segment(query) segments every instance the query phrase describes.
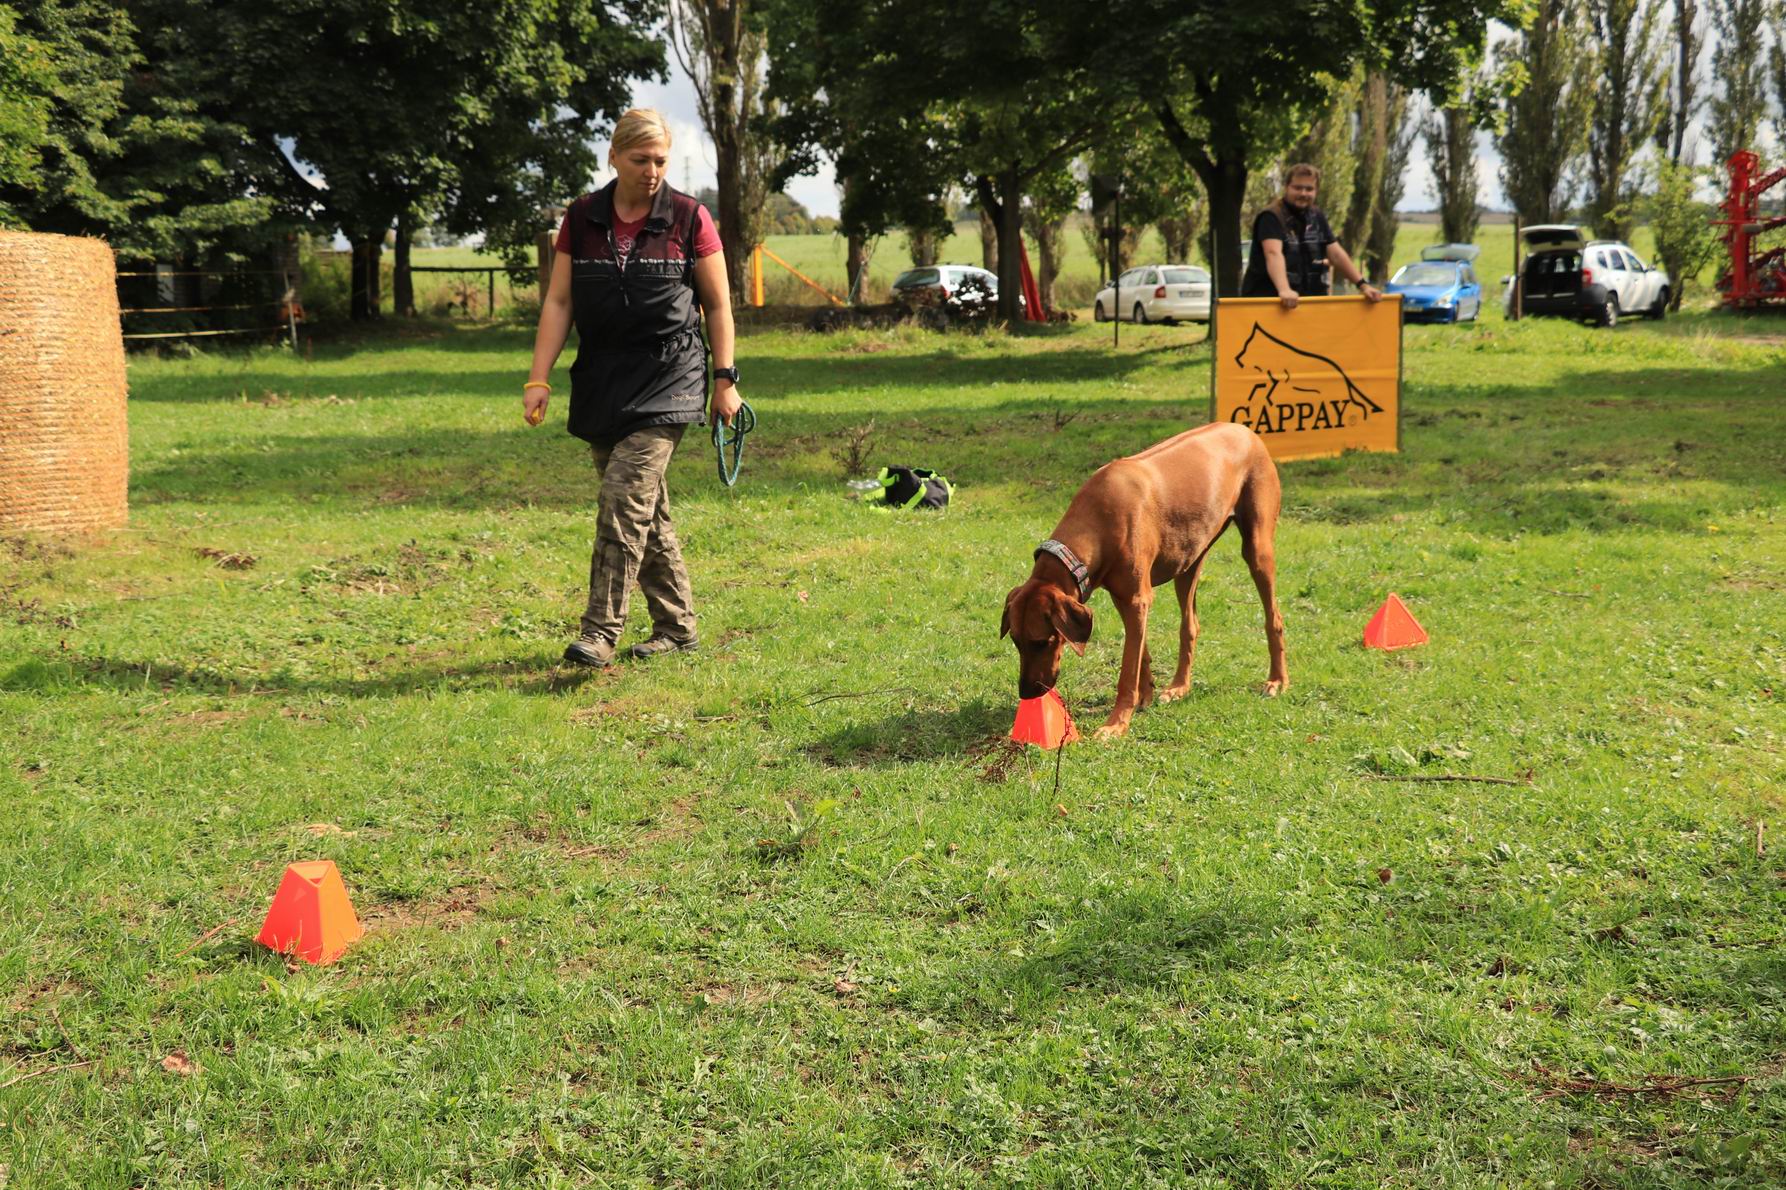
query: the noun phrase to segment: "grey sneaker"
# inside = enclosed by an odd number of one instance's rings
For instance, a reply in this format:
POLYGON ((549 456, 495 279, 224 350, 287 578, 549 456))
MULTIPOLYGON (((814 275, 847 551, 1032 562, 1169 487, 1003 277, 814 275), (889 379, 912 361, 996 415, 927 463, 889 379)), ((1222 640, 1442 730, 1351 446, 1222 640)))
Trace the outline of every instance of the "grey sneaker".
POLYGON ((570 664, 597 669, 607 668, 614 663, 614 652, 612 644, 604 639, 588 636, 581 636, 567 647, 563 654, 563 661, 570 664))
POLYGON ((698 650, 698 638, 692 637, 682 640, 660 635, 655 635, 646 641, 633 645, 628 651, 628 656, 635 660, 647 660, 655 657, 678 652, 692 652, 698 650))

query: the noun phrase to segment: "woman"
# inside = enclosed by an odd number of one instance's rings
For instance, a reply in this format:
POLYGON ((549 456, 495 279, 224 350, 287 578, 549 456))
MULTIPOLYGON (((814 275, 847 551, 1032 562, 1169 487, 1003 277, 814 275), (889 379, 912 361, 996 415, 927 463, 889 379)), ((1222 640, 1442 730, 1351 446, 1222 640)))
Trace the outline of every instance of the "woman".
POLYGON ((675 191, 664 181, 672 138, 659 112, 634 108, 618 120, 608 158, 617 179, 572 204, 561 227, 524 393, 524 414, 531 425, 543 421, 551 390, 547 379, 574 321, 580 339, 572 370, 568 432, 590 443, 601 482, 588 600, 578 638, 565 649, 564 661, 597 669, 612 665, 633 584, 641 586, 651 615, 652 635, 629 650, 638 659, 697 648, 697 636, 689 580, 670 518, 665 477, 668 463, 688 424, 702 422, 706 397, 706 354, 700 329, 704 311, 715 365, 712 416, 729 424, 741 405, 733 359, 734 334, 725 262, 710 213, 692 198, 675 191))

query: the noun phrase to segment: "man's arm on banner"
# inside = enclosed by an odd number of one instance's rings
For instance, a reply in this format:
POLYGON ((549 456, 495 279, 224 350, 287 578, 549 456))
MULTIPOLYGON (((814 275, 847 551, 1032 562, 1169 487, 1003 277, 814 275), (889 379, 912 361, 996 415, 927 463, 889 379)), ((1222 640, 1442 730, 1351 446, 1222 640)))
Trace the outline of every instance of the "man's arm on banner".
POLYGON ((1369 284, 1343 247, 1336 241, 1329 244, 1327 248, 1327 259, 1337 273, 1358 287, 1361 293, 1371 302, 1380 301, 1383 295, 1380 290, 1369 284))

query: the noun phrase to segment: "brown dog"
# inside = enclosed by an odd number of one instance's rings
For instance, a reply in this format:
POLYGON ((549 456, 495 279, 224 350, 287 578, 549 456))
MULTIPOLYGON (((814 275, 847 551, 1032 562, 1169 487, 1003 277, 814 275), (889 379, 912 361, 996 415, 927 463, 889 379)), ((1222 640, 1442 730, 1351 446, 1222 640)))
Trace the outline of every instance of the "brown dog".
POLYGON ((1163 702, 1188 693, 1196 637, 1195 590, 1207 552, 1231 521, 1239 526, 1243 553, 1263 603, 1271 669, 1263 693, 1272 697, 1288 688, 1282 618, 1275 599, 1274 534, 1282 502, 1278 471, 1257 434, 1230 422, 1197 428, 1100 468, 1078 491, 1049 541, 1038 547, 1031 577, 1007 595, 1000 636, 1010 634, 1020 656, 1019 695, 1024 699, 1044 694, 1057 683, 1063 645, 1083 655, 1093 624, 1086 600, 1100 586, 1109 592, 1126 630, 1116 702, 1097 736, 1107 738, 1125 734, 1134 710, 1156 697, 1145 627, 1155 587, 1173 579, 1182 614, 1178 666, 1171 685, 1158 693, 1163 702))

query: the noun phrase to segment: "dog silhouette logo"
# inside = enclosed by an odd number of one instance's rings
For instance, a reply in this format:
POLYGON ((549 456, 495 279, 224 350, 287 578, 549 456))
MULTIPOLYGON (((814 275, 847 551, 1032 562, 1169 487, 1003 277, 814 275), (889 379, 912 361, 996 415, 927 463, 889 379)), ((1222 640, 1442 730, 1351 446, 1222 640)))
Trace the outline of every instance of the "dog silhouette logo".
POLYGON ((1364 392, 1334 359, 1296 347, 1255 323, 1233 362, 1257 375, 1244 402, 1233 410, 1229 420, 1245 425, 1262 434, 1335 429, 1358 425, 1384 409, 1364 392))

